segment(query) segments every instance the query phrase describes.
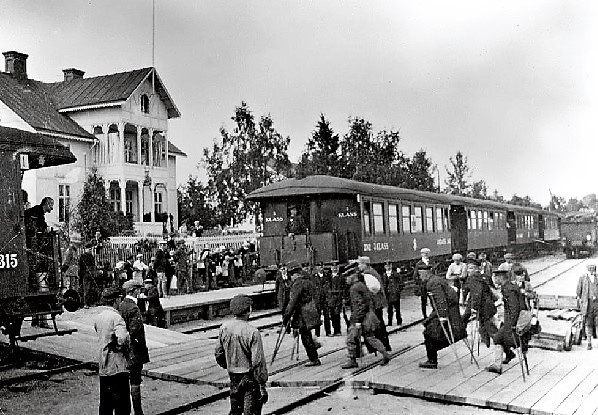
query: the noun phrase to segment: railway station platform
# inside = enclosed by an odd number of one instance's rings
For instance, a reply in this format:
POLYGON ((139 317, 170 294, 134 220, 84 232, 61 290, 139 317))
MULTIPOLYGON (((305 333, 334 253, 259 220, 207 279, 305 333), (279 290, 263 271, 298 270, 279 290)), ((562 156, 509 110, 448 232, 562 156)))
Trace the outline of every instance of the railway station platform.
MULTIPOLYGON (((273 396, 280 396, 264 408, 264 413, 273 413, 297 399, 297 387, 308 393, 328 390, 329 386, 340 385, 346 388, 364 388, 379 392, 437 400, 449 404, 468 405, 474 407, 489 408, 517 413, 546 414, 594 414, 598 408, 598 350, 586 350, 585 342, 567 353, 533 348, 528 352, 529 374, 524 379, 518 360, 514 359, 507 365, 503 365, 503 374, 499 376, 485 371, 492 358, 492 350, 474 344, 474 355, 480 366, 472 362, 469 351, 463 342, 439 352, 439 367, 436 371, 418 368, 418 362, 426 360, 418 298, 406 292, 402 302, 403 326, 388 327, 394 357, 387 366, 379 366, 381 357, 370 354, 358 360, 359 368, 345 371, 340 367, 346 360, 345 337, 320 337, 323 346, 319 349, 322 366, 306 367, 307 358, 301 344, 298 356, 292 352, 295 342, 292 335, 286 335, 274 363, 270 362, 280 326, 261 329, 270 374, 269 381, 273 396)), ((146 330, 151 362, 144 366, 144 374, 149 377, 170 381, 194 384, 212 398, 213 405, 201 408, 214 413, 225 413, 228 409, 227 396, 228 374, 214 362, 213 352, 216 345, 216 329, 194 334, 187 334, 146 326, 146 330)), ((84 361, 94 362, 96 337, 93 328, 93 317, 98 309, 92 308, 62 315, 58 326, 78 328, 78 332, 70 336, 41 338, 21 346, 84 361)), ((532 281, 543 295, 567 293, 571 285, 585 269, 585 260, 563 260, 559 255, 526 262, 532 281)), ((473 323, 467 328, 471 338, 473 323)), ((236 294, 223 294, 221 300, 236 294)), ((252 323, 260 327, 259 319, 252 323)))

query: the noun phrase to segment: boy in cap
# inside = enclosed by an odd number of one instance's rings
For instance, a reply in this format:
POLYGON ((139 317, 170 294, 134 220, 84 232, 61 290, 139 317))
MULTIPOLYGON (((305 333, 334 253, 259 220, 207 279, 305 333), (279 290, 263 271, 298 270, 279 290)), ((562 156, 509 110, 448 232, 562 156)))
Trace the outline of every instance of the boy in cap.
POLYGON ((268 377, 266 362, 260 332, 248 323, 252 302, 251 298, 243 294, 239 294, 230 301, 230 310, 235 315, 235 319, 224 322, 220 328, 218 344, 215 351, 215 357, 218 364, 223 368, 227 369, 230 377, 230 403, 231 407, 230 414, 261 414, 262 407, 268 400, 268 394, 266 388, 268 377))
POLYGON ((421 259, 416 264, 414 268, 413 280, 416 281, 421 303, 421 310, 423 318, 427 318, 427 301, 428 301, 426 289, 426 283, 430 276, 434 271, 434 265, 429 257, 431 250, 425 247, 420 250, 421 259))
POLYGON ((151 325, 164 328, 164 311, 161 305, 158 290, 151 278, 146 278, 144 281, 144 287, 139 297, 144 300, 146 312, 145 323, 151 325))
POLYGON ((130 374, 131 396, 135 415, 143 415, 141 400, 141 391, 140 387, 142 382, 141 373, 144 364, 149 362, 149 355, 146 340, 142 316, 139 308, 137 304, 137 298, 143 285, 132 278, 123 284, 123 289, 126 295, 120 304, 118 309, 124 320, 130 337, 130 347, 127 360, 127 367, 130 374))
POLYGON ((95 317, 94 328, 98 336, 98 355, 100 392, 99 413, 103 414, 130 415, 130 403, 129 374, 127 366, 126 350, 129 338, 125 322, 118 311, 121 300, 121 291, 115 287, 104 289, 101 299, 103 306, 100 307, 100 313, 95 317))

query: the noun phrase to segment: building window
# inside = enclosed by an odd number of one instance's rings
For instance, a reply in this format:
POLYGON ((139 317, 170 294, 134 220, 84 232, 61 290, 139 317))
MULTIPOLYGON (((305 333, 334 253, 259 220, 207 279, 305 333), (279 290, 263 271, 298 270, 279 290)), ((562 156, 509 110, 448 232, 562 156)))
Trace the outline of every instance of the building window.
POLYGON ((402 228, 404 233, 411 232, 411 207, 409 206, 402 206, 402 228))
POLYGON ((398 234, 399 232, 399 224, 398 209, 398 205, 394 204, 389 204, 389 215, 388 213, 389 221, 389 230, 391 234, 398 234))
POLYGON ((434 221, 433 208, 431 207, 426 207, 426 231, 429 232, 434 232, 434 221))
POLYGON ((158 190, 154 191, 154 204, 155 222, 164 222, 167 217, 167 213, 165 210, 165 201, 164 192, 158 190))
POLYGON ((144 95, 141 95, 141 112, 146 113, 146 114, 149 113, 149 98, 146 94, 142 94, 144 95))
POLYGON ((66 184, 59 184, 58 201, 58 217, 59 222, 69 222, 70 214, 69 215, 70 209, 70 185, 66 184))
POLYGON ((417 233, 422 233, 423 231, 423 207, 419 206, 415 206, 414 209, 414 214, 412 218, 412 232, 417 233))
POLYGON ((118 212, 121 211, 121 201, 120 188, 111 186, 113 187, 110 187, 109 196, 109 200, 111 207, 114 212, 118 212))
POLYGON ((373 203, 373 208, 374 230, 374 235, 384 235, 385 232, 384 225, 383 207, 382 203, 373 203))
POLYGON ((370 202, 368 201, 363 203, 363 218, 364 234, 368 236, 372 235, 371 234, 371 226, 370 221, 371 215, 370 206, 370 202))
POLYGON ((132 215, 133 213, 133 191, 131 190, 126 190, 125 193, 126 200, 125 207, 126 210, 125 214, 128 215, 132 215))

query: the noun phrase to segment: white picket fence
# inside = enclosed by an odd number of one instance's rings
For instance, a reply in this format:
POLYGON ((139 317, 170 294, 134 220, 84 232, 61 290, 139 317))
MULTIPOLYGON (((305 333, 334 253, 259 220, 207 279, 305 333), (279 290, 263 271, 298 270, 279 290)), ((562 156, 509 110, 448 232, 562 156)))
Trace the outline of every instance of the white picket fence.
MULTIPOLYGON (((242 246, 246 242, 254 240, 257 248, 259 240, 260 233, 244 233, 246 234, 225 235, 221 235, 205 237, 197 237, 175 238, 177 240, 184 240, 186 246, 196 252, 199 252, 206 248, 212 250, 216 249, 223 246, 227 249, 236 249, 242 246)), ((109 244, 115 247, 124 248, 132 248, 141 240, 152 240, 159 243, 164 240, 161 238, 144 238, 136 236, 127 236, 125 237, 111 237, 109 244)))

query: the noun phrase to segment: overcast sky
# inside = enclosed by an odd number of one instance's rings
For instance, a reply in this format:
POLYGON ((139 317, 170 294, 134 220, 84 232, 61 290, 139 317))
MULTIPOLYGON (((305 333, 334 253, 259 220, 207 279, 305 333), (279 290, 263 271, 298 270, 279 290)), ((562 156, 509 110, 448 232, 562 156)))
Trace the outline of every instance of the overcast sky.
MULTIPOLYGON (((372 122, 375 130, 400 129, 402 150, 409 155, 423 147, 439 167, 443 178, 449 157, 460 149, 468 157, 474 179, 482 179, 505 196, 527 195, 546 205, 550 192, 569 198, 597 191, 598 149, 596 130, 598 99, 598 3, 594 1, 397 1, 345 1, 156 0, 155 66, 183 116, 170 122, 169 138, 189 156, 179 162, 177 181, 185 182, 189 174, 205 176, 196 169, 204 147, 209 147, 223 125, 230 128, 234 108, 244 99, 257 117, 270 113, 279 132, 291 137, 290 158, 297 161, 321 113, 325 113, 337 133, 346 133, 348 116, 360 116, 372 122)), ((130 70, 152 65, 152 4, 151 0, 103 1, 0 1, 0 51, 15 50, 29 54, 28 75, 42 81, 61 81, 63 68, 76 67, 93 76, 130 70)))

